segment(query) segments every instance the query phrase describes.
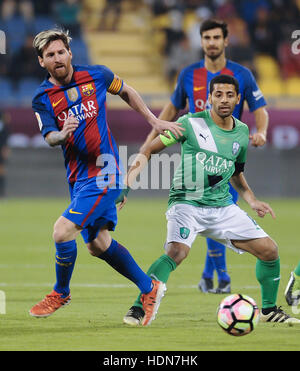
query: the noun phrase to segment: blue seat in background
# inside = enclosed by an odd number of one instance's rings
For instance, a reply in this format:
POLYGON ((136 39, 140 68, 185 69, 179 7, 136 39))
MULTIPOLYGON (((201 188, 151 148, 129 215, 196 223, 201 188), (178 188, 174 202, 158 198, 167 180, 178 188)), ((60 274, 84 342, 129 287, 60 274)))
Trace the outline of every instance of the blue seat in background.
POLYGON ((57 26, 52 18, 47 16, 37 16, 34 21, 33 27, 34 31, 34 34, 36 34, 42 31, 46 30, 51 29, 57 26))
POLYGON ((31 106, 32 98, 36 90, 40 84, 40 80, 33 78, 24 78, 19 82, 16 97, 18 101, 19 104, 23 106, 31 106))
POLYGON ((11 79, 6 78, 2 77, 4 78, 0 78, 0 105, 1 107, 6 106, 11 106, 15 104, 17 100, 16 96, 16 92, 15 88, 10 80, 11 79))
POLYGON ((73 56, 73 63, 76 64, 80 64, 85 65, 90 64, 90 61, 88 49, 86 44, 83 39, 77 38, 73 38, 70 44, 73 56))
POLYGON ((2 30, 6 33, 7 45, 8 50, 10 53, 14 53, 20 49, 24 44, 26 35, 30 30, 30 25, 26 23, 24 19, 19 16, 15 16, 10 19, 1 22, 1 30, 2 30))

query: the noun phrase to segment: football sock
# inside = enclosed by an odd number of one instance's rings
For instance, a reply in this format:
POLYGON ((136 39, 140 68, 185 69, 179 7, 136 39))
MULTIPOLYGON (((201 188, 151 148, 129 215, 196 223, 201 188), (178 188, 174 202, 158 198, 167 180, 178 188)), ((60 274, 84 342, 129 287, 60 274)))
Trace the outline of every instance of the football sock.
POLYGON ((294 271, 295 275, 299 276, 300 278, 300 261, 294 271))
POLYGON ((256 277, 259 282, 261 287, 262 303, 262 308, 265 309, 269 308, 270 309, 275 307, 276 309, 276 304, 278 291, 280 280, 280 259, 278 258, 277 260, 269 261, 263 261, 257 258, 256 269, 256 277))
POLYGON ((226 247, 220 243, 214 240, 207 238, 207 252, 206 261, 202 277, 205 278, 213 278, 213 274, 215 269, 217 272, 219 282, 222 281, 230 282, 230 277, 227 272, 226 261, 226 247))
MULTIPOLYGON (((150 267, 147 272, 147 273, 152 279, 161 281, 165 283, 168 281, 171 272, 175 270, 177 266, 176 262, 170 257, 169 256, 164 254, 155 261, 150 267)), ((142 308, 142 304, 140 299, 142 295, 139 295, 133 305, 138 306, 142 308)))
POLYGON ((62 297, 65 297, 69 295, 70 291, 69 285, 73 271, 77 255, 77 248, 75 239, 70 241, 59 243, 55 243, 56 249, 56 283, 54 287, 55 291, 62 294, 62 297))
POLYGON ((210 256, 208 248, 207 247, 207 252, 206 257, 204 269, 202 274, 202 278, 209 279, 213 279, 214 275, 215 266, 213 260, 210 256))
POLYGON ((121 274, 136 284, 142 293, 149 293, 152 289, 152 280, 149 276, 145 274, 137 264, 127 249, 121 245, 116 241, 113 238, 111 244, 107 250, 98 257, 105 261, 121 274))
POLYGON ((299 263, 295 269, 293 273, 294 275, 295 280, 293 290, 293 292, 300 290, 300 261, 299 263))

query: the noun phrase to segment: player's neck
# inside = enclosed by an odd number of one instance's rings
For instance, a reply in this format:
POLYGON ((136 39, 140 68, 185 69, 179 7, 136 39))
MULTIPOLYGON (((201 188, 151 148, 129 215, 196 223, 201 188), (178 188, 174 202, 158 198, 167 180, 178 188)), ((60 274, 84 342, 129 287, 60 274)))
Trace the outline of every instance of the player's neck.
POLYGON ((212 109, 210 112, 211 117, 212 119, 218 127, 219 126, 221 129, 226 130, 233 130, 233 129, 235 126, 235 122, 232 116, 232 115, 225 117, 221 117, 212 109))
POLYGON ((214 59, 212 59, 205 55, 204 61, 205 67, 206 69, 212 73, 216 73, 223 69, 226 65, 226 60, 225 55, 223 52, 218 58, 214 59))

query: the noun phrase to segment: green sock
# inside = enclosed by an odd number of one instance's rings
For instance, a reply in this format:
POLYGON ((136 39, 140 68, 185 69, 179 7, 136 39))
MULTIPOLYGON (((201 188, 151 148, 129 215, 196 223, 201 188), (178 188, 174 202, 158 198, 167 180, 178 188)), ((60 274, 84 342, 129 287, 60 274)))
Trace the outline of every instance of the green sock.
MULTIPOLYGON (((148 275, 154 279, 166 283, 169 277, 170 273, 176 269, 177 265, 173 259, 167 255, 163 255, 155 261, 150 267, 147 272, 148 275)), ((140 299, 141 297, 141 293, 137 298, 133 305, 138 306, 142 308, 142 304, 140 299)))
POLYGON ((300 290, 300 261, 294 271, 295 282, 294 283, 293 292, 296 291, 300 290))
POLYGON ((300 278, 300 261, 294 271, 295 275, 299 276, 300 278))
POLYGON ((256 265, 256 277, 259 282, 261 287, 262 303, 262 308, 270 308, 276 306, 277 297, 280 280, 280 259, 278 258, 277 260, 269 261, 263 261, 258 259, 256 265))

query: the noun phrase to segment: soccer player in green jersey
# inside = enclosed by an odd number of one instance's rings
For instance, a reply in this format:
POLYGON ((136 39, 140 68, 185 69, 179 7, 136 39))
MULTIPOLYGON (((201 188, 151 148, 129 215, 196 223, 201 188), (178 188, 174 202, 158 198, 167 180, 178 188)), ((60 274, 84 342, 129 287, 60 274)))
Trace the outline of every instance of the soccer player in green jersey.
POLYGON ((300 260, 299 262, 295 269, 291 273, 290 279, 286 287, 285 292, 285 297, 288 304, 288 305, 295 306, 299 305, 300 301, 300 260))
MULTIPOLYGON (((127 186, 132 184, 153 153, 157 153, 175 143, 180 142, 182 160, 174 175, 169 197, 167 216, 167 237, 165 245, 165 253, 152 264, 147 273, 151 276, 166 283, 171 272, 186 258, 197 235, 211 238, 220 242, 239 253, 248 252, 257 257, 256 276, 260 284, 262 297, 261 322, 285 322, 300 323, 300 320, 291 317, 276 305, 280 276, 280 262, 276 243, 260 228, 258 224, 233 202, 229 189, 229 180, 241 196, 260 217, 264 217, 269 212, 274 219, 275 213, 268 204, 257 199, 248 185, 243 173, 249 139, 249 127, 231 115, 240 98, 238 81, 234 77, 227 75, 219 75, 211 80, 209 99, 212 108, 198 113, 190 113, 178 119, 185 130, 181 138, 159 136, 146 146, 143 152, 139 153, 127 175, 127 186)), ((128 325, 149 325, 153 317, 149 319, 142 309, 139 296, 123 320, 128 325)), ((156 312, 160 303, 152 302, 156 312)), ((127 200, 123 197, 121 208, 127 200)), ((127 191, 123 191, 124 197, 127 191)))

